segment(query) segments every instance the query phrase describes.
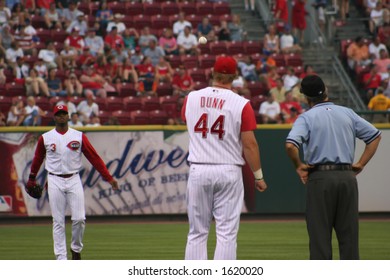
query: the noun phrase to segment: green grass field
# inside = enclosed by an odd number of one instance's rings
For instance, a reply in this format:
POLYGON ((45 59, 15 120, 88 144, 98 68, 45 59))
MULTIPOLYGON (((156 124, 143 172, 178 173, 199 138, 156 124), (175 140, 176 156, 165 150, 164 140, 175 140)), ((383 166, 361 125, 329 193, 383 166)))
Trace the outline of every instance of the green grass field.
MULTIPOLYGON (((168 259, 177 260, 183 259, 188 224, 184 222, 172 223, 123 223, 113 224, 87 223, 84 239, 84 249, 82 253, 83 259, 96 260, 164 260, 168 259)), ((251 222, 241 221, 238 239, 238 259, 250 260, 254 259, 265 260, 301 260, 308 259, 308 239, 304 221, 267 221, 251 222)), ((50 260, 54 259, 52 240, 52 234, 51 224, 42 225, 0 225, 0 260, 50 260)), ((390 221, 373 221, 369 220, 360 222, 360 247, 361 259, 370 260, 390 260, 390 221)), ((213 226, 209 239, 209 258, 213 258, 213 250, 215 246, 215 227, 213 226)), ((334 258, 338 259, 337 243, 334 238, 334 258)), ((67 224, 68 248, 70 237, 70 223, 67 224)))

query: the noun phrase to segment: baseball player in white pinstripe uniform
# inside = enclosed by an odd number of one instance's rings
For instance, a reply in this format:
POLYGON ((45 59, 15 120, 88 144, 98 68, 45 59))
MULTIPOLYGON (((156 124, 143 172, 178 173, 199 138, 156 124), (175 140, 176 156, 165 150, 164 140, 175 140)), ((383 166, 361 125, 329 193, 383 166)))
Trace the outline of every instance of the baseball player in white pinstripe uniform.
POLYGON ((109 182, 114 190, 118 189, 117 181, 111 176, 104 163, 95 150, 87 138, 83 133, 68 127, 69 116, 67 107, 64 105, 57 105, 54 109, 54 120, 57 127, 45 133, 39 138, 31 168, 29 179, 27 186, 34 186, 36 175, 45 157, 45 168, 48 172, 48 189, 49 199, 53 220, 53 228, 54 252, 57 260, 66 260, 67 256, 65 226, 65 212, 68 204, 71 210, 72 230, 71 251, 73 260, 81 260, 82 241, 85 227, 85 216, 84 193, 80 177, 78 173, 81 167, 81 156, 83 153, 105 180, 109 182))
POLYGON ((237 241, 237 236, 243 201, 243 190, 242 167, 245 163, 242 152, 255 175, 255 186, 260 192, 265 191, 267 187, 262 174, 259 149, 253 131, 256 127, 256 122, 253 110, 248 100, 231 91, 231 85, 237 74, 237 63, 232 57, 219 57, 214 66, 212 86, 189 93, 182 108, 182 117, 187 125, 189 136, 189 155, 188 160, 191 164, 187 189, 187 208, 190 227, 187 240, 185 259, 207 259, 207 242, 211 220, 214 216, 216 224, 217 243, 213 259, 236 259, 237 241))

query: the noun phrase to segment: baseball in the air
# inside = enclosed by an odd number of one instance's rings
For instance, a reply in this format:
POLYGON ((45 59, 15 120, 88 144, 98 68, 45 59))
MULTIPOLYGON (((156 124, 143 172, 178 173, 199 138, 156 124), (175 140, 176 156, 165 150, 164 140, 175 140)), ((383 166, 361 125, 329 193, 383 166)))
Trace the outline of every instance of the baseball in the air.
POLYGON ((203 36, 201 36, 200 38, 199 36, 198 42, 201 44, 206 44, 207 43, 207 39, 203 36))

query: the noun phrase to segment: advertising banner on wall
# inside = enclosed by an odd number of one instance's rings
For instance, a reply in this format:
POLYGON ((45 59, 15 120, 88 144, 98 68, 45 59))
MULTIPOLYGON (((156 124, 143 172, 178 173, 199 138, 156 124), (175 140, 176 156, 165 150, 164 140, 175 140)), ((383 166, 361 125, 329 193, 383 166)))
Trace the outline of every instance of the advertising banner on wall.
MULTIPOLYGON (((83 156, 83 166, 79 174, 84 186, 86 210, 86 215, 122 215, 135 214, 186 213, 185 197, 189 166, 187 161, 188 151, 188 137, 186 132, 176 132, 164 140, 164 131, 146 131, 142 132, 109 132, 85 133, 107 166, 110 172, 118 181, 120 187, 119 191, 113 191, 110 185, 102 179, 100 175, 83 156)), ((35 216, 50 216, 49 200, 46 190, 41 200, 36 200, 29 197, 24 190, 24 186, 27 181, 37 141, 40 134, 24 133, 9 133, 1 135, 1 149, 9 160, 5 164, 0 178, 6 178, 2 183, 1 194, 3 203, 1 209, 9 210, 13 204, 13 214, 35 216)), ((43 165, 36 179, 40 184, 45 185, 47 175, 43 165)))

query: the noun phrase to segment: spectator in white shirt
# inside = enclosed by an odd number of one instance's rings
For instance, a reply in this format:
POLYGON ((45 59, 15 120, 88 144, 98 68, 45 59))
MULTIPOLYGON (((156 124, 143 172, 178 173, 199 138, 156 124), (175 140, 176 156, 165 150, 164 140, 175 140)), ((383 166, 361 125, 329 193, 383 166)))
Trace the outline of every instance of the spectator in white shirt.
POLYGON ((20 48, 19 43, 16 41, 15 41, 11 43, 11 48, 10 48, 6 50, 6 58, 8 66, 12 67, 14 70, 14 68, 16 65, 16 58, 19 57, 23 57, 24 55, 22 48, 20 48))
POLYGON ((287 66, 287 72, 283 77, 283 83, 286 90, 286 91, 290 91, 297 83, 298 85, 299 79, 295 74, 295 71, 293 67, 289 66, 288 68, 287 66))
POLYGON ((373 41, 369 44, 368 49, 369 47, 369 53, 372 60, 374 60, 380 58, 380 52, 382 49, 386 51, 387 53, 387 49, 386 47, 381 41, 379 36, 376 36, 373 41))
POLYGON ((384 10, 381 2, 379 0, 376 4, 375 8, 370 12, 369 29, 372 34, 374 34, 376 29, 381 26, 382 26, 384 21, 383 20, 384 10))
POLYGON ((98 116, 99 114, 99 108, 98 104, 94 102, 94 96, 92 91, 90 90, 85 90, 85 92, 86 100, 81 101, 78 105, 77 108, 77 112, 78 112, 80 116, 80 120, 85 124, 89 123, 91 118, 94 116, 98 116))
POLYGON ((259 112, 262 117, 262 119, 263 123, 268 124, 274 124, 279 123, 281 122, 280 117, 281 110, 280 109, 280 104, 276 101, 275 100, 273 95, 268 93, 267 100, 260 104, 259 112))
POLYGON ((63 69, 63 65, 61 57, 60 57, 55 48, 53 42, 49 40, 49 41, 46 42, 46 49, 41 49, 38 55, 38 58, 42 58, 48 68, 57 68, 61 70, 63 69))
POLYGON ((191 28, 192 28, 192 24, 189 21, 185 20, 185 13, 183 12, 179 12, 178 20, 173 24, 173 32, 175 36, 179 36, 184 30, 184 28, 187 26, 191 28))
POLYGON ((297 42, 297 40, 291 33, 291 27, 288 25, 286 25, 284 29, 284 33, 280 36, 280 48, 283 54, 284 53, 299 53, 303 50, 302 49, 297 42))
POLYGON ((11 17, 11 12, 9 8, 5 6, 5 2, 6 1, 2 0, 0 2, 0 26, 8 23, 11 17))
POLYGON ((85 46, 89 47, 90 51, 90 53, 94 56, 96 56, 100 54, 103 54, 104 46, 104 42, 102 37, 96 35, 96 29, 94 28, 90 28, 88 29, 87 38, 86 36, 84 40, 85 42, 85 46))
POLYGON ((120 21, 124 18, 124 15, 117 13, 114 16, 114 20, 108 23, 106 31, 109 32, 110 32, 113 26, 116 26, 117 28, 118 34, 122 34, 126 29, 126 27, 124 23, 120 21))
POLYGON ((72 31, 74 28, 79 30, 79 35, 84 36, 86 35, 88 28, 85 18, 84 14, 83 12, 79 12, 77 15, 77 16, 76 20, 73 20, 70 24, 66 30, 69 34, 73 32, 72 31))
POLYGON ((41 116, 45 116, 46 114, 43 110, 36 105, 36 102, 34 97, 30 95, 27 99, 27 104, 25 108, 25 112, 26 116, 23 122, 23 126, 36 126, 41 124, 41 116))
POLYGON ((70 120, 68 122, 68 126, 71 127, 79 127, 83 126, 83 124, 79 119, 79 114, 77 112, 73 112, 70 117, 70 120))
POLYGON ((198 44, 197 37, 193 34, 191 32, 191 27, 187 26, 184 28, 184 32, 179 35, 177 39, 177 43, 179 47, 179 53, 182 54, 186 54, 199 55, 200 53, 200 49, 198 48, 198 44))

